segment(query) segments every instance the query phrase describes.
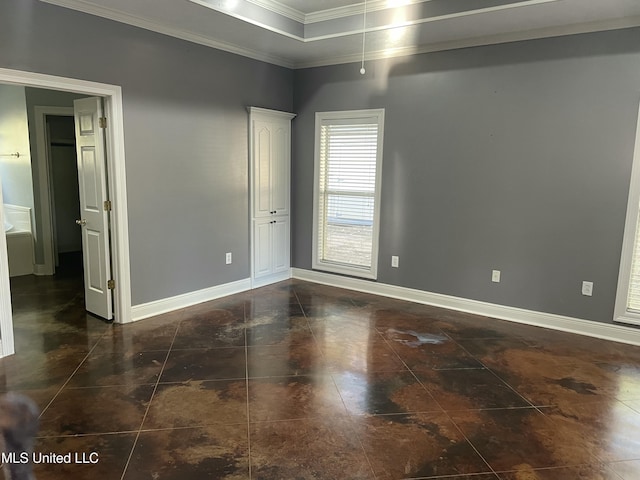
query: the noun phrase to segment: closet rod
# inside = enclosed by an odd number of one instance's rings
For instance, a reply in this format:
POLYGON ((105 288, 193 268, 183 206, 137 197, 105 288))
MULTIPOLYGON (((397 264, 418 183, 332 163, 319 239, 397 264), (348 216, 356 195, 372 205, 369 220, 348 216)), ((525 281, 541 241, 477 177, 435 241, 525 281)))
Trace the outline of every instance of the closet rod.
POLYGON ((0 154, 0 157, 14 157, 19 158, 21 156, 19 152, 15 152, 17 153, 4 154, 0 154))

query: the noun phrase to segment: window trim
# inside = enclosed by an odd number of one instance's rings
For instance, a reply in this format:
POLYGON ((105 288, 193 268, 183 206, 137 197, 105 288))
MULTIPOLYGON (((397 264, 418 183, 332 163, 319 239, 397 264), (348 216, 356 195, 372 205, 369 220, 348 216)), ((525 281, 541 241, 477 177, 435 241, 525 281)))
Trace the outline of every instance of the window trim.
POLYGON ((629 311, 627 307, 633 255, 640 211, 640 110, 636 127, 636 134, 628 199, 622 248, 615 304, 613 321, 627 324, 640 325, 640 312, 629 311))
POLYGON ((385 109, 368 109, 364 110, 333 111, 325 112, 316 112, 315 119, 314 158, 313 218, 312 265, 312 269, 369 279, 377 279, 379 242, 380 210, 384 130, 384 119, 385 109), (378 123, 378 132, 376 158, 376 168, 372 238, 371 267, 366 269, 359 267, 321 261, 319 257, 318 231, 319 211, 320 150, 321 125, 325 122, 334 120, 341 122, 351 119, 361 121, 370 117, 378 123))

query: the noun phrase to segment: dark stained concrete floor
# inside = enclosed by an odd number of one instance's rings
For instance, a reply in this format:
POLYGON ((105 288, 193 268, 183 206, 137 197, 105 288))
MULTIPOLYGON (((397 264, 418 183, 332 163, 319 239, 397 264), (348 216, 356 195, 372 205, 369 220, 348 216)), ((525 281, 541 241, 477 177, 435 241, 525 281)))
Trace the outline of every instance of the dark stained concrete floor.
POLYGON ((128 325, 108 324, 84 312, 81 281, 72 269, 53 278, 28 276, 11 279, 17 355, 0 360, 0 389, 18 391, 31 396, 42 408, 36 452, 99 454, 97 464, 36 464, 37 479, 235 479, 289 480, 442 478, 460 480, 563 480, 586 479, 640 479, 640 348, 293 280, 231 296, 128 325))

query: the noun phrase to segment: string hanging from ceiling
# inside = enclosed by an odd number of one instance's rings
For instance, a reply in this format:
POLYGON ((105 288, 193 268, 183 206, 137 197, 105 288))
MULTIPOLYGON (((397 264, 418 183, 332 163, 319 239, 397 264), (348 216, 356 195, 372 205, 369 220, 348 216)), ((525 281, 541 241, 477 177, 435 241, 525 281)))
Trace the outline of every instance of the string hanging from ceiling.
POLYGON ((360 73, 363 76, 366 72, 364 65, 365 61, 365 50, 366 28, 366 24, 367 4, 367 0, 364 0, 363 20, 362 35, 362 57, 360 73))

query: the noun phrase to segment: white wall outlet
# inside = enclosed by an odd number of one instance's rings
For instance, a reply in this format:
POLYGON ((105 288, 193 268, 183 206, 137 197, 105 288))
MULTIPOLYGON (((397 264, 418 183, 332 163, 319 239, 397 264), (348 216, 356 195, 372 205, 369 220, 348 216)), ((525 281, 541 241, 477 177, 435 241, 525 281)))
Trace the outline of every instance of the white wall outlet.
POLYGON ((395 268, 398 268, 399 266, 399 256, 392 256, 391 259, 391 266, 395 268))
POLYGON ((492 282, 497 283, 499 283, 501 280, 501 271, 499 270, 492 270, 492 274, 491 278, 492 282))
POLYGON ((593 292, 593 282, 586 281, 582 281, 582 295, 588 296, 592 296, 593 292))
POLYGON ((225 261, 227 265, 232 263, 232 254, 233 253, 229 252, 227 253, 226 254, 225 261))

